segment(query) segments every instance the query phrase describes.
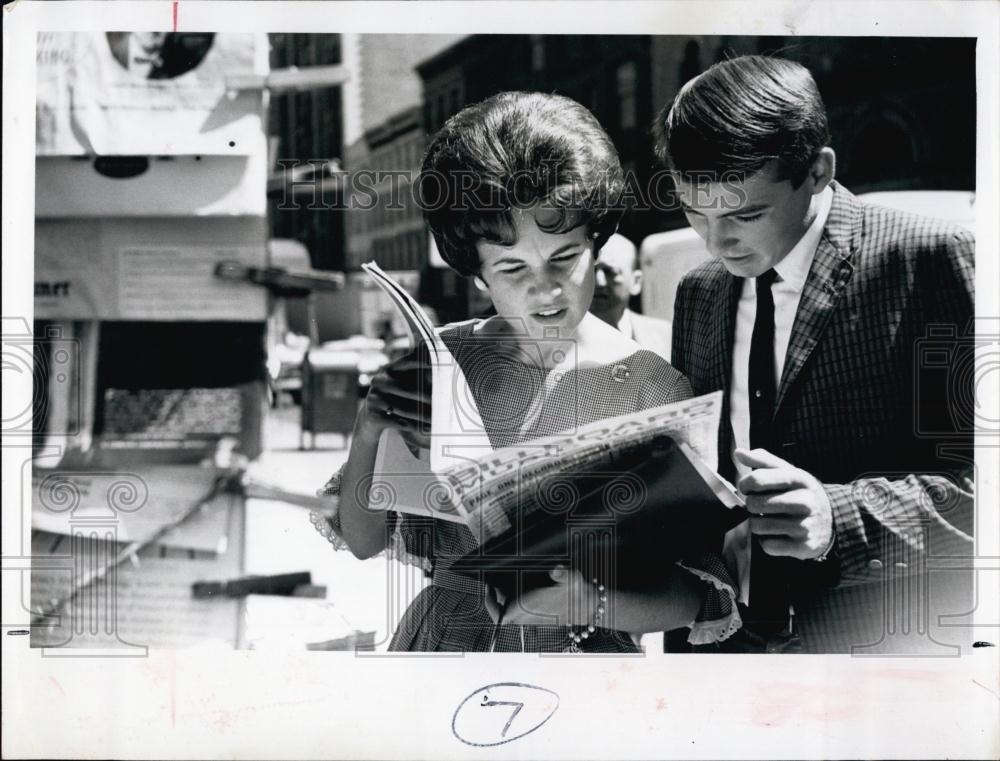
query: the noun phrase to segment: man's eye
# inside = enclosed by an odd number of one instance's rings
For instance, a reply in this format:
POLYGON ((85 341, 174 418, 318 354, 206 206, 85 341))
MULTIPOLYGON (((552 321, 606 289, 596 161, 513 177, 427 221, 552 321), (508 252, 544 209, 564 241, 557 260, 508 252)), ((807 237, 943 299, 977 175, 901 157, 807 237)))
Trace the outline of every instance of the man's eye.
POLYGON ((755 214, 742 216, 738 216, 737 219, 742 222, 751 222, 755 221, 759 219, 763 216, 763 211, 755 214))
POLYGON ((515 266, 497 270, 502 274, 514 274, 520 272, 525 269, 523 265, 519 265, 515 266))

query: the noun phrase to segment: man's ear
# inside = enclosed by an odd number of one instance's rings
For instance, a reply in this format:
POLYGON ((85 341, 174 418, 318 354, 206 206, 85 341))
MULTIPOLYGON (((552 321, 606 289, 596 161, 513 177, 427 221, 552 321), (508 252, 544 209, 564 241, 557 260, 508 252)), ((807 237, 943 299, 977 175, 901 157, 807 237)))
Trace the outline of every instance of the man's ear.
POLYGON ((630 284, 629 291, 630 296, 637 296, 641 293, 642 287, 642 276, 643 274, 641 270, 635 270, 632 274, 632 283, 630 284))
POLYGON ((823 191, 835 178, 836 164, 835 152, 829 147, 824 147, 820 151, 809 170, 809 176, 813 183, 812 193, 817 194, 823 191))
POLYGON ((477 288, 478 289, 483 292, 488 292, 489 288, 485 282, 479 275, 474 277, 474 283, 477 288))

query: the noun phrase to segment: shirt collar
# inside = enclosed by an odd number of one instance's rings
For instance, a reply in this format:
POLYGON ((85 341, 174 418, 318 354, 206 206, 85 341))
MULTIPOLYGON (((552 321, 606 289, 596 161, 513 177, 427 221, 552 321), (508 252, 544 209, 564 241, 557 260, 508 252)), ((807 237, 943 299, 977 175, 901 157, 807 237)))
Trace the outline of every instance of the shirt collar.
POLYGON ((617 325, 617 329, 629 338, 633 338, 633 328, 630 316, 630 310, 626 308, 623 313, 622 316, 617 325))
POLYGON ((782 281, 799 293, 803 289, 824 229, 831 208, 833 196, 833 189, 828 186, 821 193, 818 199, 816 216, 804 234, 793 248, 774 268, 782 281))

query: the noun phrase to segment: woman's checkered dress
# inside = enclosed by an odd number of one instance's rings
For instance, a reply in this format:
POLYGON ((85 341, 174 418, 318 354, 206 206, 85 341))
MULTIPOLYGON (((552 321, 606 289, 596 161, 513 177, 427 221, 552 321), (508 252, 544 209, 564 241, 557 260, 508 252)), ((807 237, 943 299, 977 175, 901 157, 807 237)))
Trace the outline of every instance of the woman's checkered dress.
MULTIPOLYGON (((441 336, 464 373, 491 442, 496 449, 602 420, 689 398, 692 394, 688 380, 655 353, 642 349, 614 364, 576 368, 555 381, 546 378, 540 359, 530 357, 531 349, 486 333, 489 323, 475 320, 448 327, 441 336)), ((405 613, 389 647, 396 651, 492 651, 561 652, 570 644, 567 626, 495 625, 485 605, 488 587, 449 570, 451 563, 477 547, 470 530, 462 525, 408 515, 397 516, 398 525, 389 527, 401 536, 408 554, 431 561, 432 583, 420 593, 405 613)), ((706 582, 704 603, 698 617, 710 639, 725 637, 733 627, 734 593, 731 577, 719 558, 711 555, 685 564, 706 582)), ((587 652, 639 652, 629 633, 600 628, 579 646, 587 652)))

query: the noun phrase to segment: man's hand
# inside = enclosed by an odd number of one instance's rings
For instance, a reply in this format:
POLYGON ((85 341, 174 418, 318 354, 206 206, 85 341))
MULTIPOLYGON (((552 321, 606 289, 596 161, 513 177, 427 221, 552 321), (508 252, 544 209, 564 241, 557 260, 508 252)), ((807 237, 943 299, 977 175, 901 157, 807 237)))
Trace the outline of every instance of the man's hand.
POLYGON ((746 497, 746 506, 751 515, 750 524, 751 532, 759 538, 762 548, 769 554, 775 556, 788 556, 804 560, 820 557, 828 550, 833 539, 833 521, 829 499, 823 487, 816 478, 764 449, 736 449, 735 456, 740 463, 755 470, 739 481, 738 488, 746 497))

